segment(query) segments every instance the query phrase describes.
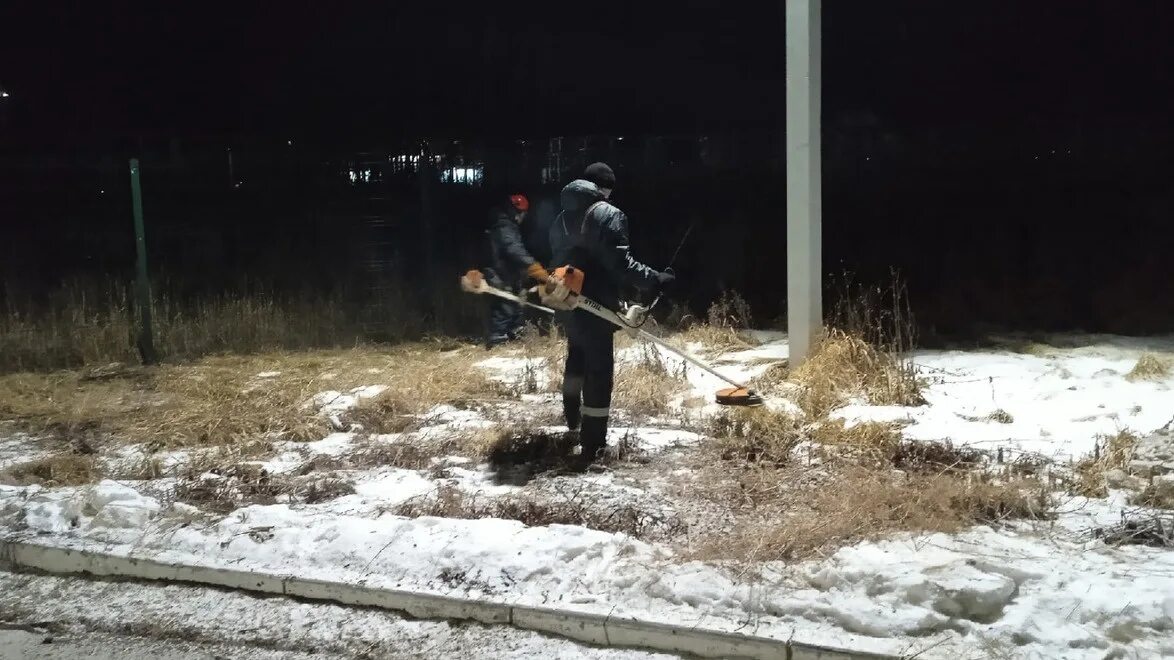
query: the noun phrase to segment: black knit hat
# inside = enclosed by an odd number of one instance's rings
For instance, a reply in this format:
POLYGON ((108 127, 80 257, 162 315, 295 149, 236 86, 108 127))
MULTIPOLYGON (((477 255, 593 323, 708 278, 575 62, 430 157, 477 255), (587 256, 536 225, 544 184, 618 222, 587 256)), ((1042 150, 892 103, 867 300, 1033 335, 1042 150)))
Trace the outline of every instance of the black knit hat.
POLYGON ((615 174, 611 167, 602 162, 597 162, 588 166, 584 173, 584 178, 601 188, 614 189, 616 182, 615 174))

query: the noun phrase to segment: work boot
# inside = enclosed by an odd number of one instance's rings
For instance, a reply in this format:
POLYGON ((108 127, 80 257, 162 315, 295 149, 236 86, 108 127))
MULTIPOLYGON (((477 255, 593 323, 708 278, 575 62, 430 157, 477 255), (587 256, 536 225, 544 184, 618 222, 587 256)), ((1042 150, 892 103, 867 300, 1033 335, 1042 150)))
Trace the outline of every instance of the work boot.
POLYGON ((606 440, 607 418, 590 416, 582 418, 580 433, 580 442, 581 450, 580 459, 585 465, 593 462, 601 456, 606 446, 606 440))

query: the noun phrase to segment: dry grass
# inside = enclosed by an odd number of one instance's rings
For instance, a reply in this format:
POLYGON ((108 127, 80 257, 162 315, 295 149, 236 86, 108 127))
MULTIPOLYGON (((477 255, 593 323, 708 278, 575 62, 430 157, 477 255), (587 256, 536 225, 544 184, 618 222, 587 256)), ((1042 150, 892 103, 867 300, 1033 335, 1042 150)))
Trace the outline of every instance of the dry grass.
POLYGON ((1105 473, 1111 470, 1124 468, 1132 459, 1139 440, 1135 434, 1128 430, 1122 429, 1116 435, 1100 437, 1095 444, 1093 454, 1079 461, 1073 468, 1073 478, 1069 488, 1074 494, 1090 497, 1105 497, 1109 493, 1105 473))
POLYGON ((1169 362, 1156 355, 1147 353, 1142 355, 1131 371, 1126 375, 1126 379, 1132 382, 1143 381, 1160 381, 1169 378, 1171 374, 1171 366, 1169 362))
POLYGON ((648 539, 677 537, 684 531, 684 525, 676 517, 646 512, 630 504, 612 504, 605 508, 598 508, 584 490, 557 493, 546 499, 524 495, 483 499, 450 485, 441 485, 434 494, 409 500, 395 507, 390 513, 407 517, 423 517, 427 516, 464 519, 494 518, 518 521, 528 526, 573 525, 610 533, 623 533, 635 538, 648 539))
POLYGON ((245 506, 274 504, 280 499, 293 503, 316 504, 354 493, 353 483, 334 475, 315 475, 305 478, 289 475, 272 475, 259 465, 251 463, 239 463, 216 468, 190 470, 176 481, 175 499, 211 513, 225 514, 245 506))
POLYGON ((1107 527, 1093 529, 1093 537, 1103 540, 1106 544, 1115 546, 1128 545, 1140 545, 1161 548, 1174 548, 1174 516, 1167 514, 1142 514, 1137 512, 1123 513, 1121 522, 1107 527))
POLYGON ((732 408, 711 419, 709 433, 714 439, 710 446, 717 451, 723 460, 779 466, 790 462, 793 450, 804 439, 801 424, 792 417, 764 407, 732 408))
POLYGON ((719 352, 751 347, 756 344, 743 332, 751 328, 752 318, 748 303, 736 292, 726 291, 709 307, 706 323, 693 323, 675 335, 673 339, 685 344, 700 344, 706 352, 719 352))
POLYGON ((389 390, 370 398, 361 400, 357 405, 341 414, 340 418, 344 424, 353 429, 361 429, 364 433, 385 434, 403 433, 418 428, 423 421, 418 415, 421 411, 419 402, 408 398, 402 390, 389 390))
MULTIPOLYGON (((220 296, 183 304, 165 294, 156 297, 152 305, 156 348, 161 355, 173 359, 189 359, 219 352, 257 352, 308 348, 352 346, 362 342, 367 334, 358 314, 344 308, 337 298, 307 295, 281 300, 267 294, 258 293, 244 296, 220 296)), ((129 288, 121 283, 111 282, 101 286, 65 285, 40 306, 19 307, 11 298, 5 313, 0 313, 0 373, 68 368, 115 362, 133 363, 139 360, 135 344, 137 325, 129 288)), ((405 320, 399 327, 416 334, 420 331, 405 320)))
POLYGON ((0 376, 0 418, 13 419, 32 432, 52 434, 64 440, 74 440, 81 429, 92 436, 95 428, 121 441, 149 443, 155 448, 244 443, 260 439, 315 440, 330 431, 330 421, 305 404, 318 392, 333 390, 344 392, 365 385, 385 384, 389 390, 354 415, 374 427, 392 428, 401 425, 404 416, 421 413, 438 404, 466 405, 471 400, 496 396, 496 391, 471 364, 484 356, 472 345, 444 351, 448 346, 421 342, 383 350, 365 349, 209 357, 189 365, 114 370, 98 379, 83 371, 0 376))
POLYGON ((298 476, 321 472, 343 470, 363 470, 388 467, 415 470, 437 469, 443 457, 458 455, 470 457, 484 456, 490 443, 489 436, 496 438, 496 434, 488 430, 479 429, 448 434, 439 439, 412 438, 408 441, 387 441, 366 436, 357 438, 347 451, 338 455, 313 454, 296 472, 298 476))
POLYGON ((820 419, 855 396, 865 397, 872 405, 897 405, 910 406, 923 405, 925 401, 921 393, 922 384, 913 366, 893 354, 878 350, 859 336, 836 330, 829 330, 810 358, 792 373, 792 379, 803 388, 798 400, 799 406, 810 419, 820 419))
POLYGON ((685 388, 685 378, 682 371, 665 360, 657 348, 646 342, 639 345, 640 356, 636 361, 621 363, 617 368, 612 398, 615 405, 628 412, 638 415, 662 415, 668 411, 670 402, 674 396, 683 392, 685 388))
POLYGON ((825 419, 812 432, 811 439, 829 451, 831 455, 838 459, 847 459, 860 465, 887 466, 892 465, 902 442, 902 438, 899 425, 879 422, 866 422, 850 425, 839 419, 825 419))
POLYGON ((12 465, 0 471, 0 484, 17 486, 40 485, 49 487, 82 485, 98 481, 101 477, 95 456, 88 454, 84 455, 68 452, 61 452, 46 457, 12 465))
MULTIPOLYGON (((816 489, 796 492, 780 490, 776 499, 756 502, 753 509, 741 515, 734 529, 704 541, 694 551, 699 558, 731 560, 741 563, 774 560, 795 560, 825 554, 846 543, 875 538, 901 531, 926 532, 952 532, 980 523, 997 523, 1013 519, 1037 519, 1050 517, 1051 504, 1041 484, 1033 480, 997 481, 980 475, 949 472, 928 475, 896 473, 852 466, 828 476, 816 489)), ((776 474, 775 480, 793 478, 787 474, 776 474)))

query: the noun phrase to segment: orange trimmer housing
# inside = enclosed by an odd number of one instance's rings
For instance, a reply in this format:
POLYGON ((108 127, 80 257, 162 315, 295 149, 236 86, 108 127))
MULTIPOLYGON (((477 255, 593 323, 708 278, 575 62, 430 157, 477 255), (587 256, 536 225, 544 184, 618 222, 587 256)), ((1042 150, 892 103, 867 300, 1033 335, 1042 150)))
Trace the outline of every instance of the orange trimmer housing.
POLYGON ((584 281, 584 272, 570 265, 566 265, 555 269, 552 274, 556 278, 562 281, 563 285, 574 294, 581 295, 584 281))

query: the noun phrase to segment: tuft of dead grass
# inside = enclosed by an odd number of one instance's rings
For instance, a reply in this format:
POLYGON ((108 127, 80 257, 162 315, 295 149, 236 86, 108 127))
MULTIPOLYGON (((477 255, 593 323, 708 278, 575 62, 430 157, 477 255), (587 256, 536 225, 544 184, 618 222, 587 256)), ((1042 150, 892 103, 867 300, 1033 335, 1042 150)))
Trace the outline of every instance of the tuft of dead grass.
POLYGON ((409 400, 401 390, 389 390, 370 398, 361 400, 358 404, 340 415, 341 421, 353 430, 360 429, 365 433, 386 434, 400 433, 419 428, 421 421, 418 415, 421 406, 418 402, 409 400))
POLYGON ((1069 489, 1076 495, 1098 498, 1108 496, 1108 486, 1105 475, 1108 471, 1125 467, 1133 457, 1139 440, 1135 433, 1126 429, 1122 429, 1112 436, 1102 436, 1096 440, 1093 454, 1077 462, 1072 471, 1073 477, 1069 489))
POLYGON ((810 436, 813 441, 832 451, 837 459, 848 459, 863 465, 888 466, 893 463, 902 442, 900 426, 896 424, 876 422, 865 422, 849 425, 842 419, 825 419, 814 430, 810 436))
POLYGON ((1001 424, 1010 424, 1014 423, 1014 417, 1009 413, 1002 409, 997 409, 987 417, 987 421, 989 421, 1001 424))
POLYGON ((859 336, 832 329, 827 331, 811 357, 792 373, 792 379, 803 387, 797 403, 810 419, 820 419, 855 396, 865 397, 872 405, 891 405, 916 406, 926 404, 921 392, 922 384, 914 367, 893 354, 879 351, 859 336))
POLYGON ((740 461, 778 466, 787 464, 791 459, 792 452, 804 438, 801 423, 789 416, 762 406, 751 408, 734 408, 726 410, 711 419, 708 432, 715 439, 711 446, 717 451, 723 460, 740 461))
POLYGON ((683 373, 678 369, 674 369, 663 357, 657 348, 647 343, 642 343, 639 347, 639 358, 633 362, 624 362, 619 365, 616 373, 613 394, 613 401, 624 410, 637 415, 662 415, 669 410, 669 404, 673 397, 684 390, 685 380, 683 373))
POLYGON ((1169 362, 1156 355, 1147 353, 1142 355, 1131 371, 1126 375, 1126 379, 1131 382, 1144 381, 1160 381, 1169 378, 1171 374, 1171 366, 1169 362))
POLYGON ((1046 519, 1052 515, 1052 504, 1041 483, 1033 480, 998 481, 981 474, 906 474, 851 466, 826 478, 820 487, 802 494, 804 501, 786 506, 780 500, 760 502, 749 515, 743 515, 734 529, 703 541, 693 550, 698 558, 733 560, 740 563, 774 560, 792 561, 825 553, 845 543, 874 538, 901 531, 924 532, 954 532, 971 525, 998 523, 1015 519, 1046 519))
MULTIPOLYGON (((749 304, 735 291, 723 291, 717 300, 713 302, 708 310, 705 323, 692 323, 675 335, 676 339, 686 344, 700 344, 703 350, 709 352, 721 352, 735 349, 753 347, 756 343, 744 332, 752 327, 752 318, 749 304)), ((675 327, 680 327, 684 325, 679 319, 675 327)))
POLYGON ((12 465, 0 471, 0 484, 17 486, 42 485, 47 487, 84 485, 98 481, 101 477, 95 456, 88 454, 81 454, 66 452, 61 452, 46 457, 12 465))

